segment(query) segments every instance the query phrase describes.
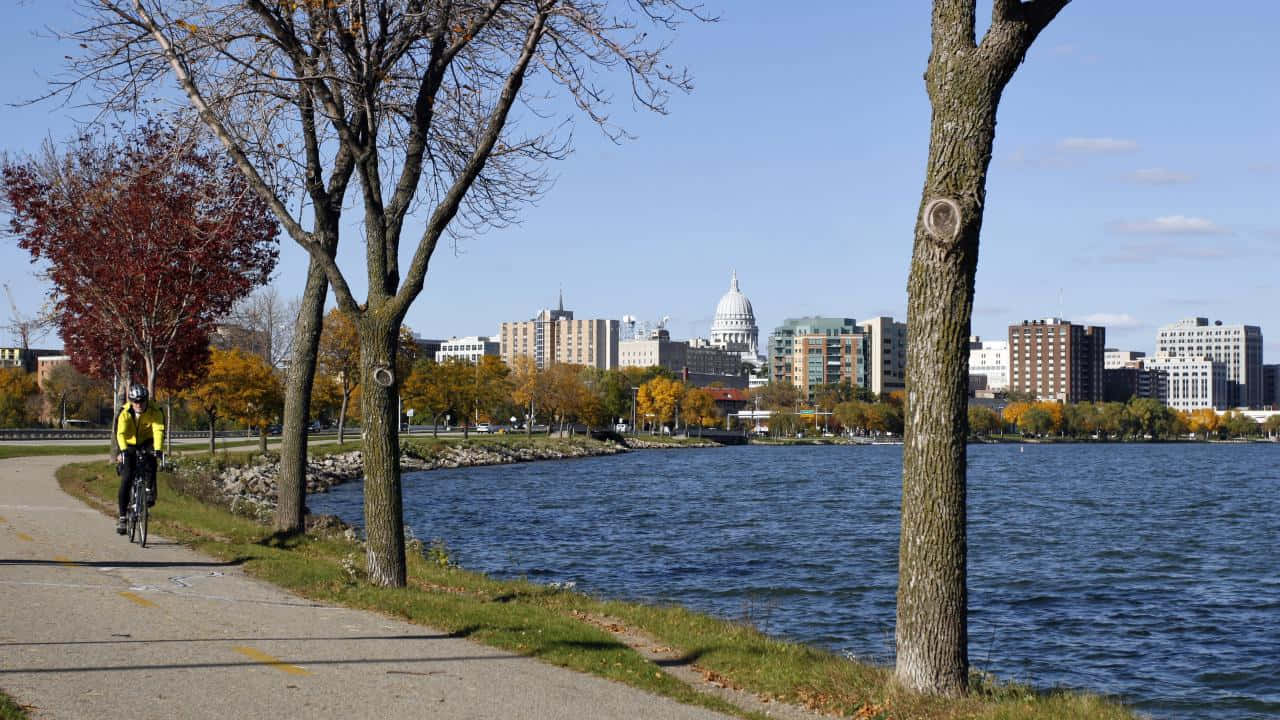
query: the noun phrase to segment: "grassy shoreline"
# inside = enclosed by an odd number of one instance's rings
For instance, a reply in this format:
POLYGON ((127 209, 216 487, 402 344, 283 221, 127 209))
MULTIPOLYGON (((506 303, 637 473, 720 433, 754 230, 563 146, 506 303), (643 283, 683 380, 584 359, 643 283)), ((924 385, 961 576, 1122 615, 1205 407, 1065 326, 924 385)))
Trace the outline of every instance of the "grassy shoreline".
MULTIPOLYGON (((369 586, 363 576, 364 555, 359 542, 336 532, 281 539, 269 528, 178 492, 171 476, 164 475, 153 530, 214 557, 241 562, 247 572, 309 598, 377 611, 566 667, 607 677, 660 695, 742 717, 765 717, 759 713, 732 705, 701 683, 683 681, 663 668, 672 665, 691 667, 720 685, 739 688, 757 698, 792 703, 825 713, 862 719, 947 718, 1135 718, 1113 699, 1002 684, 976 672, 974 694, 954 701, 904 693, 892 683, 890 669, 850 661, 823 650, 769 638, 748 625, 725 621, 678 607, 658 607, 594 598, 583 594, 521 581, 500 581, 452 565, 445 547, 414 542, 409 560, 409 587, 401 590, 369 586), (650 660, 620 638, 635 633, 674 653, 663 665, 650 660)), ((57 473, 63 488, 97 507, 109 508, 115 493, 116 475, 105 462, 68 464, 57 473)))

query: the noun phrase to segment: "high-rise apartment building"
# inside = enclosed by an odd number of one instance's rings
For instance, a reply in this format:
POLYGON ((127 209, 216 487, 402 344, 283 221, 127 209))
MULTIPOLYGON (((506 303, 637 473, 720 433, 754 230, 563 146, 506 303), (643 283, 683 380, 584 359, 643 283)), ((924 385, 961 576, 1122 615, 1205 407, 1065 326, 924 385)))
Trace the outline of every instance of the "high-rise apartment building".
POLYGON ((1105 342, 1105 327, 1076 325, 1058 318, 1047 318, 1009 326, 1010 376, 1009 391, 1034 394, 1037 399, 1065 402, 1101 402, 1104 396, 1103 378, 1105 342))
POLYGON ((770 382, 785 382, 794 384, 794 372, 792 367, 795 341, 798 337, 855 335, 864 333, 853 318, 812 317, 788 318, 769 335, 767 354, 770 382))
POLYGON ((1263 400, 1262 353, 1263 340, 1260 327, 1250 325, 1225 325, 1219 320, 1211 324, 1207 318, 1197 317, 1182 320, 1159 328, 1156 340, 1156 356, 1205 358, 1226 364, 1229 399, 1229 407, 1261 407, 1263 400))
POLYGON ((502 360, 511 366, 519 356, 533 357, 538 367, 544 369, 555 363, 577 364, 602 369, 618 367, 618 347, 619 321, 615 319, 575 319, 572 311, 564 310, 562 297, 557 310, 542 309, 533 320, 521 322, 505 322, 501 323, 499 340, 502 360))
POLYGON ((892 317, 880 316, 860 324, 864 331, 869 335, 872 346, 869 353, 868 387, 876 395, 905 389, 905 379, 907 344, 907 324, 894 321, 892 317))
POLYGON ((849 334, 832 335, 822 334, 803 334, 795 336, 792 341, 791 376, 790 381, 808 401, 815 401, 818 390, 824 385, 846 383, 856 387, 867 387, 869 358, 871 347, 870 338, 865 333, 857 332, 849 334))

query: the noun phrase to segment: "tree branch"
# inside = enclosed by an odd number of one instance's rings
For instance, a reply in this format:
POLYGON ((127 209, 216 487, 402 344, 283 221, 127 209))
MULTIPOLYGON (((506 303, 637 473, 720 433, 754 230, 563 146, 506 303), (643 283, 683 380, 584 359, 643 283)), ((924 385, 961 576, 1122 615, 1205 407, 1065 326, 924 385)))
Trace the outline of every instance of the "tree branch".
POLYGON ((456 214, 466 194, 481 171, 500 136, 508 115, 523 83, 527 69, 546 30, 546 23, 555 2, 541 2, 525 37, 520 57, 508 75, 501 94, 490 116, 487 127, 461 173, 455 180, 430 218, 411 263, 404 284, 394 298, 394 310, 401 317, 413 300, 421 292, 430 258, 442 233, 456 214))

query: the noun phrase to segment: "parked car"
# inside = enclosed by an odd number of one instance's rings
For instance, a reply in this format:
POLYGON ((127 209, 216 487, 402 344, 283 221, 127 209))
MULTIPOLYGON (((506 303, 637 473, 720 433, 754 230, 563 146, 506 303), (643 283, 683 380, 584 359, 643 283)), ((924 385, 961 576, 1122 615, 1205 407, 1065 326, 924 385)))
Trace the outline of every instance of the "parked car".
POLYGON ((492 426, 488 423, 478 423, 475 427, 475 432, 480 433, 492 433, 492 426))

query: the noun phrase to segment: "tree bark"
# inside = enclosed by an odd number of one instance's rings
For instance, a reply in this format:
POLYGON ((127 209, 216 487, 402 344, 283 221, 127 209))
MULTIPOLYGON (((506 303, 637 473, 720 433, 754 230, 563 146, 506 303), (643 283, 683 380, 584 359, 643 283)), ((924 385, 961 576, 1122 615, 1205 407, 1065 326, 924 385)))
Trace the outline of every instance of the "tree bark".
POLYGON ((406 583, 406 568, 403 521, 403 504, 399 460, 400 454, 397 415, 398 390, 401 380, 395 375, 400 319, 385 311, 380 313, 372 308, 359 319, 361 345, 363 457, 365 474, 364 505, 368 573, 372 583, 380 586, 403 587, 406 583))
POLYGON ((215 441, 216 416, 211 412, 209 415, 209 451, 211 460, 212 460, 216 450, 215 441))
POLYGON ((342 400, 338 422, 338 441, 340 446, 344 442, 345 436, 345 420, 350 394, 349 392, 344 392, 342 400))
POLYGON ((960 695, 968 691, 967 614, 966 466, 968 348, 980 234, 985 204, 985 183, 995 135, 996 112, 1002 92, 1036 36, 1068 0, 995 0, 991 27, 980 45, 974 42, 975 0, 934 0, 932 50, 924 78, 932 106, 929 158, 916 226, 908 291, 908 337, 896 644, 896 679, 910 689, 933 694, 960 695))
POLYGON ((313 258, 309 263, 307 279, 295 327, 289 368, 286 380, 283 425, 275 527, 278 532, 293 534, 304 531, 308 421, 319 344, 323 322, 324 305, 329 285, 323 266, 313 258))

